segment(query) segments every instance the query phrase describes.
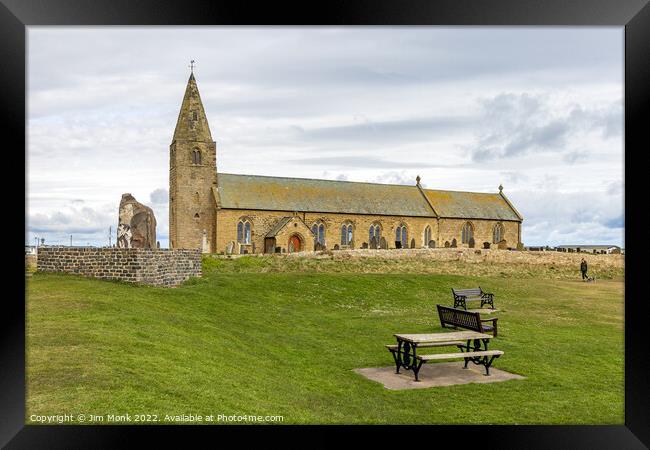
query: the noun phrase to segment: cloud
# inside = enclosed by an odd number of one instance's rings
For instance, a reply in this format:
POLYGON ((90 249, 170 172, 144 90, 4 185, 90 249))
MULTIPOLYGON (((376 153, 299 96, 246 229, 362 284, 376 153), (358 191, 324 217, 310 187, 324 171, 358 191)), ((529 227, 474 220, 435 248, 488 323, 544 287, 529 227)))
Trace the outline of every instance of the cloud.
POLYGON ((448 134, 459 128, 466 128, 471 125, 471 118, 465 117, 422 117, 418 118, 409 118, 398 120, 385 120, 381 121, 369 120, 359 123, 340 126, 320 127, 305 130, 295 126, 296 138, 303 140, 324 142, 337 141, 343 141, 347 143, 363 142, 385 145, 397 142, 417 140, 431 140, 442 134, 448 134))
POLYGON ((416 176, 408 173, 404 171, 386 171, 375 177, 372 181, 378 183, 390 184, 407 185, 411 185, 415 186, 416 182, 416 176))
POLYGON ((165 188, 158 188, 151 192, 150 199, 151 203, 158 205, 166 205, 169 199, 169 191, 165 188))
POLYGON ((583 150, 576 150, 575 145, 582 141, 581 136, 586 133, 599 132, 605 139, 620 136, 620 124, 622 113, 619 101, 609 104, 605 108, 598 106, 589 107, 573 104, 565 105, 559 104, 549 94, 503 93, 494 97, 480 100, 482 119, 474 143, 466 147, 475 162, 512 158, 533 153, 546 152, 563 154, 564 161, 571 163, 586 159, 588 153, 583 150))
POLYGON ((338 157, 322 157, 295 159, 291 160, 291 162, 300 164, 313 165, 320 167, 341 168, 407 168, 430 167, 435 167, 435 165, 418 162, 402 161, 390 161, 377 158, 346 156, 338 157))
MULTIPOLYGON (((35 235, 46 238, 46 244, 69 244, 71 234, 76 245, 85 245, 87 241, 96 243, 100 242, 104 245, 108 245, 109 226, 117 220, 111 213, 115 212, 107 208, 78 207, 68 206, 61 210, 43 213, 29 213, 27 221, 28 240, 35 235)), ((112 231, 116 231, 114 225, 112 231)))
POLYGON ((568 193, 555 191, 551 189, 540 189, 535 191, 518 191, 508 194, 509 199, 513 201, 524 218, 522 229, 524 241, 527 245, 557 245, 577 243, 590 244, 608 244, 621 245, 624 241, 624 208, 622 194, 604 196, 602 191, 584 191, 568 193))

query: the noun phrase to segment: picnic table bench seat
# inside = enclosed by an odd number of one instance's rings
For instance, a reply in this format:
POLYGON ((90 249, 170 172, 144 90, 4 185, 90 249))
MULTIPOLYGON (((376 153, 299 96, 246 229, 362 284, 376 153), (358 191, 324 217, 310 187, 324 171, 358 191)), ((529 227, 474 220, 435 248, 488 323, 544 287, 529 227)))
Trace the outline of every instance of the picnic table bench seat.
POLYGON ((419 371, 421 365, 426 362, 439 360, 458 359, 465 359, 465 364, 464 368, 466 369, 470 360, 477 364, 483 365, 486 370, 486 375, 489 376, 489 369, 494 359, 504 354, 504 352, 499 350, 484 350, 480 351, 472 351, 452 353, 445 353, 421 355, 417 355, 416 359, 420 361, 416 370, 419 371))
POLYGON ((438 312, 441 325, 444 329, 448 326, 455 328, 459 327, 481 333, 492 333, 493 337, 497 337, 497 324, 498 318, 495 317, 483 319, 479 312, 470 312, 462 309, 452 308, 441 305, 437 305, 438 312))
POLYGON ((468 301, 481 301, 480 305, 481 309, 486 304, 490 305, 492 309, 494 309, 493 294, 488 292, 484 292, 480 286, 478 288, 462 289, 451 289, 454 297, 454 308, 461 307, 466 310, 468 301))

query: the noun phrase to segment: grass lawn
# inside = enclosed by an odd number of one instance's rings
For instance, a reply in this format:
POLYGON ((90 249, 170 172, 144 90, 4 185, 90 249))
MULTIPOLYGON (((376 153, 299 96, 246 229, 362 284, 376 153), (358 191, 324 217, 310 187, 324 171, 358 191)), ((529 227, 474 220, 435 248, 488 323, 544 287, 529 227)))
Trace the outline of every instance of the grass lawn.
POLYGON ((31 415, 76 414, 157 414, 160 421, 167 414, 283 415, 283 423, 526 424, 624 424, 624 386, 623 281, 619 278, 591 283, 531 276, 479 276, 409 273, 371 273, 304 271, 265 272, 255 258, 215 263, 206 260, 204 276, 172 290, 81 278, 69 275, 36 273, 27 280, 27 424, 31 415), (391 366, 394 361, 383 345, 394 342, 393 333, 440 332, 435 304, 453 304, 450 288, 480 286, 495 293, 495 305, 499 310, 499 334, 490 347, 506 351, 493 367, 524 375, 526 380, 399 391, 392 391, 353 372, 353 368, 391 366))

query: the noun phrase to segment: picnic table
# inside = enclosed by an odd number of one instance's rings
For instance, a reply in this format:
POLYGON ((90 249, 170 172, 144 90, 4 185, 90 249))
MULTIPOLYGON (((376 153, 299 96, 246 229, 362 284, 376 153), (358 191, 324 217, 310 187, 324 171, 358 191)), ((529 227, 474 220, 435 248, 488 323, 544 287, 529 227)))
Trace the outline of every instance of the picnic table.
POLYGON ((397 345, 385 345, 393 355, 396 367, 396 373, 400 373, 400 368, 414 371, 415 381, 419 381, 418 374, 423 363, 436 360, 457 359, 465 359, 465 369, 470 361, 478 365, 483 365, 486 369, 486 375, 489 375, 489 368, 495 358, 499 357, 504 352, 497 350, 488 350, 488 344, 492 336, 488 334, 471 331, 460 331, 456 332, 415 334, 394 334, 397 341, 397 345), (418 355, 418 348, 437 347, 444 347, 447 346, 454 346, 459 348, 460 352, 452 353, 443 353, 424 355, 418 355))

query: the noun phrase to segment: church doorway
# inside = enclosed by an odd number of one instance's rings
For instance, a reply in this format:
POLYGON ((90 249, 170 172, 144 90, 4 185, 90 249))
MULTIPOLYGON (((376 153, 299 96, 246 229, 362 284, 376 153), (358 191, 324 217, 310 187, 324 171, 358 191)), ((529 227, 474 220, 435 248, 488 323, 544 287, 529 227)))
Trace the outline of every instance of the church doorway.
POLYGON ((288 251, 289 253, 298 252, 302 251, 302 241, 300 237, 295 234, 290 236, 288 244, 288 251))

